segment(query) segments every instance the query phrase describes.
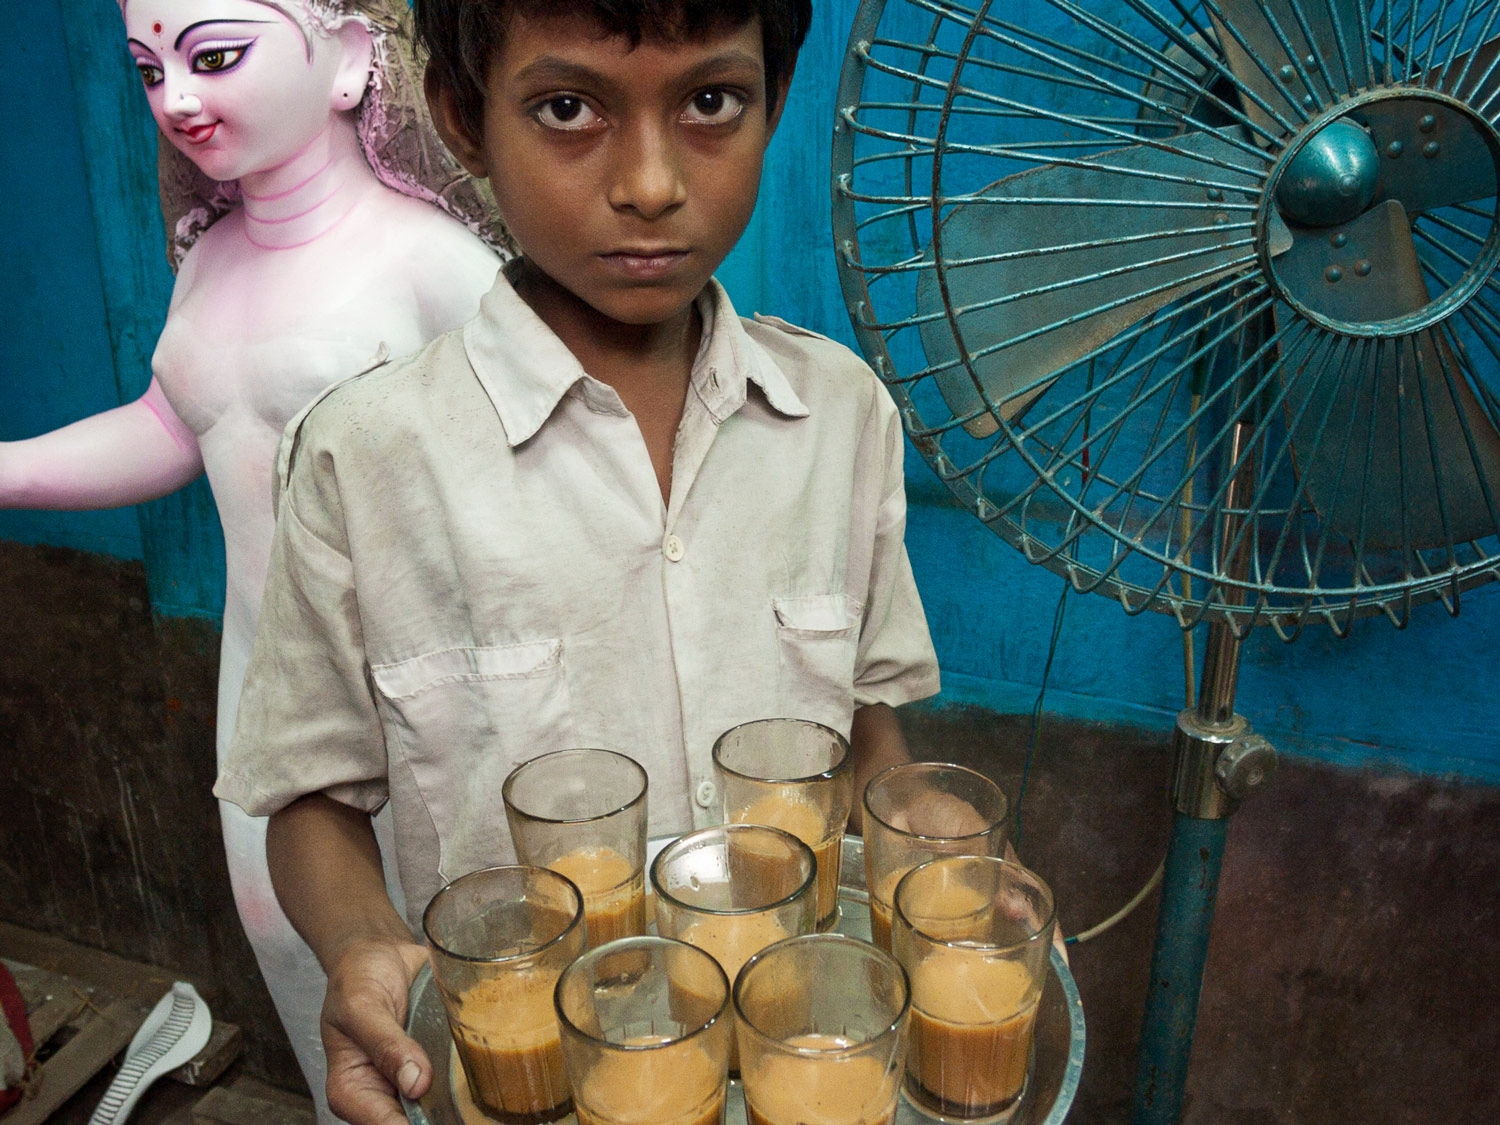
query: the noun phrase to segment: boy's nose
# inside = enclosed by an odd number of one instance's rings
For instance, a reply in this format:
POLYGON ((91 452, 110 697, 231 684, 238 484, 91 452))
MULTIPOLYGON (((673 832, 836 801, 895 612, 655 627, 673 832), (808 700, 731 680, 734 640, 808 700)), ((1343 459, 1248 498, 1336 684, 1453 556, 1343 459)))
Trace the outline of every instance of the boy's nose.
POLYGON ((609 195, 611 205, 617 209, 633 210, 649 220, 657 218, 684 202, 686 197, 679 156, 670 131, 654 126, 642 126, 626 134, 626 143, 619 146, 616 169, 609 195))

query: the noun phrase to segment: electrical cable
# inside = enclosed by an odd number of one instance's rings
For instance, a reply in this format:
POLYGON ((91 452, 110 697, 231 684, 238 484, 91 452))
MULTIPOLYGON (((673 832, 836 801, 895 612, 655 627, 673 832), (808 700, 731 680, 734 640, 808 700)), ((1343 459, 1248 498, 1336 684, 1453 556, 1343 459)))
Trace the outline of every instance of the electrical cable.
MULTIPOLYGON (((1151 876, 1131 900, 1099 924, 1063 940, 1065 945, 1077 945, 1090 941, 1125 921, 1161 883, 1161 877, 1167 869, 1167 859, 1163 858, 1151 876)), ((1198 659, 1193 644, 1193 630, 1186 628, 1182 632, 1182 669, 1184 673, 1184 697, 1190 710, 1197 695, 1197 685, 1193 678, 1198 659)), ((1184 525, 1184 541, 1188 540, 1190 506, 1193 502, 1193 482, 1190 478, 1182 503, 1182 521, 1184 525)), ((1197 437, 1197 423, 1194 423, 1188 451, 1188 463, 1193 463, 1199 441, 1197 437)), ((1193 598, 1193 581, 1185 570, 1182 574, 1182 595, 1193 598)), ((1194 390, 1190 413, 1196 416, 1199 409, 1200 393, 1194 390)), ((1020 801, 1016 803, 1017 824, 1020 822, 1020 801)), ((1028 747, 1027 763, 1031 766, 1031 751, 1028 747)), ((1052 655, 1049 651, 1047 666, 1052 666, 1052 655)), ((1022 771, 1022 786, 1024 791, 1026 774, 1022 771)), ((1046 688, 1047 680, 1044 674, 1042 688, 1046 688)), ((1069 591, 1064 585, 1064 595, 1069 591)), ((1038 695, 1038 707, 1042 699, 1038 695)))
POLYGON ((1105 920, 1086 930, 1064 939, 1066 945, 1074 945, 1091 940, 1110 929, 1130 915, 1151 892, 1159 885, 1163 878, 1165 859, 1157 867, 1147 883, 1122 908, 1105 920))
MULTIPOLYGON (((1042 710, 1063 624, 1070 584, 1064 583, 1055 611, 1046 659, 1038 692, 1032 708, 1027 746, 1016 805, 1015 848, 1019 851, 1023 832, 1022 810, 1029 774, 1038 745, 1042 710)), ((1064 944, 1070 946, 1088 941, 1108 931, 1129 916, 1162 882, 1165 864, 1165 856, 1147 881, 1126 904, 1106 919, 1087 929, 1064 939, 1064 944)), ((1185 688, 1186 707, 1190 709, 1195 705, 1196 686, 1194 678, 1196 660, 1193 632, 1183 629, 1185 688)), ((1188 520, 1192 494, 1191 478, 1187 484, 1183 508, 1184 542, 1188 537, 1188 520)), ((1197 425, 1195 420, 1190 438, 1189 464, 1195 458, 1197 425)), ((1201 397, 1201 389, 1194 387, 1191 413, 1195 416, 1201 397)), ((1182 575, 1185 597, 1190 595, 1190 577, 1185 571, 1182 575)))
POLYGON ((1037 748, 1040 730, 1042 709, 1062 629, 1070 585, 1064 583, 1054 614, 1048 650, 1039 688, 1031 713, 1027 747, 1015 808, 1016 822, 1014 845, 1019 854, 1023 829, 1022 810, 1030 771, 1037 748))

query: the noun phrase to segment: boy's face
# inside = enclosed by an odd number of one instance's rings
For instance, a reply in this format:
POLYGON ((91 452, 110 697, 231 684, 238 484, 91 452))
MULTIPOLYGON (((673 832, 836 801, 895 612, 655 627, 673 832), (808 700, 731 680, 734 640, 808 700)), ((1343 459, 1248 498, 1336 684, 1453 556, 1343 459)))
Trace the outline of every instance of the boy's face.
POLYGON ((633 49, 624 37, 603 38, 593 23, 573 17, 532 19, 514 17, 488 72, 482 136, 466 135, 447 91, 434 91, 434 110, 441 133, 471 172, 488 177, 509 229, 532 264, 577 298, 612 320, 634 325, 664 324, 688 308, 742 233, 756 201, 764 152, 775 127, 776 115, 768 116, 761 30, 758 20, 693 41, 644 40, 633 49))

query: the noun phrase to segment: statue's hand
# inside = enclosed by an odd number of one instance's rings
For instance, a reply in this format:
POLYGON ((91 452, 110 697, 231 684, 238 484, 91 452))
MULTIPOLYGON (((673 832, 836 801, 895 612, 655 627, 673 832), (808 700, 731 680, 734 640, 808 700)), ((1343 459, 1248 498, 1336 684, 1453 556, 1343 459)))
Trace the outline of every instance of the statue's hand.
POLYGON ((27 440, 0 444, 0 508, 29 508, 59 510, 85 510, 131 505, 164 496, 187 484, 204 471, 196 436, 172 411, 154 380, 146 394, 134 401, 27 440))

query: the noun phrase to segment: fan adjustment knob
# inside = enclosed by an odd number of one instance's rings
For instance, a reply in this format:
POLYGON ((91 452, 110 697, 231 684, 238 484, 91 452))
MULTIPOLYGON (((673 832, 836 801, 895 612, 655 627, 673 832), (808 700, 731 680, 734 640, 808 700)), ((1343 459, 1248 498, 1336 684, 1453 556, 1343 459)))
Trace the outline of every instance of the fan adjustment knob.
POLYGON ((1276 202, 1281 215, 1290 222, 1307 227, 1328 227, 1348 222, 1364 212, 1376 195, 1380 171, 1379 153, 1369 133, 1351 120, 1340 118, 1329 123, 1308 140, 1286 165, 1276 187, 1276 202))
POLYGON ((1238 738, 1222 751, 1215 764, 1214 771, 1219 785, 1227 795, 1236 801, 1242 801, 1262 790, 1275 774, 1278 763, 1278 755, 1271 743, 1261 735, 1250 733, 1238 738))

